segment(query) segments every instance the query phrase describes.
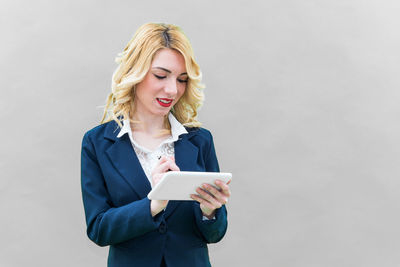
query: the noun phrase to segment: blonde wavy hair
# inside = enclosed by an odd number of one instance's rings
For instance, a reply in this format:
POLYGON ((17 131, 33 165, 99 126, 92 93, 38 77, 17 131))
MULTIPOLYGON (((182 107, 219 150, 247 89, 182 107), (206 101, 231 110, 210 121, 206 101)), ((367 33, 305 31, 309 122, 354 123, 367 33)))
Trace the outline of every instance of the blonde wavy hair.
MULTIPOLYGON (((138 121, 133 121, 131 118, 135 109, 134 105, 134 101, 136 85, 142 81, 149 70, 155 54, 159 49, 166 48, 175 49, 183 55, 188 76, 188 80, 184 94, 173 107, 171 111, 178 121, 185 126, 192 127, 198 127, 202 124, 197 120, 197 111, 204 101, 204 85, 200 83, 202 75, 198 64, 196 63, 191 45, 188 39, 181 29, 176 25, 160 23, 148 23, 141 26, 125 47, 123 52, 118 54, 115 61, 119 64, 112 76, 112 91, 107 98, 103 116, 100 123, 104 123, 114 120, 122 128, 121 119, 129 118, 131 122, 138 123, 138 121)), ((165 122, 165 127, 169 132, 170 126, 166 115, 165 122)))

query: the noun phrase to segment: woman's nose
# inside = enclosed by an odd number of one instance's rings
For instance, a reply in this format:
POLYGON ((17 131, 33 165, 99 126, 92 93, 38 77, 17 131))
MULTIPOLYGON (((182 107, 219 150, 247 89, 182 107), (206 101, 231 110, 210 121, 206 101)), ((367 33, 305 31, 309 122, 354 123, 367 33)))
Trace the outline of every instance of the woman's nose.
POLYGON ((169 79, 171 80, 167 82, 164 88, 165 92, 167 93, 169 97, 171 96, 175 96, 177 93, 177 82, 172 79, 169 79))

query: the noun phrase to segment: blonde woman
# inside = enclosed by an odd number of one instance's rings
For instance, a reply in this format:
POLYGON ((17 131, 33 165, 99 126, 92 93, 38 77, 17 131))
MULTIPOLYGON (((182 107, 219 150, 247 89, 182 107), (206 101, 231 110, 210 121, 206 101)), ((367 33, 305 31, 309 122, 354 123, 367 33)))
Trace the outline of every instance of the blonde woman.
POLYGON ((225 205, 230 195, 229 186, 219 181, 215 184, 222 189, 217 190, 207 183, 197 189, 197 195, 192 195, 193 201, 148 200, 147 195, 151 189, 167 171, 199 171, 218 172, 219 169, 211 133, 200 126, 197 116, 197 109, 201 106, 203 99, 200 68, 195 61, 189 40, 176 25, 149 23, 141 26, 122 52, 117 58, 118 66, 112 77, 112 91, 108 97, 103 117, 100 125, 86 132, 82 140, 81 173, 82 193, 87 225, 87 235, 92 241, 101 246, 110 246, 107 266, 158 266, 192 266, 210 266, 207 243, 214 243, 222 240, 227 228, 227 213, 225 205))

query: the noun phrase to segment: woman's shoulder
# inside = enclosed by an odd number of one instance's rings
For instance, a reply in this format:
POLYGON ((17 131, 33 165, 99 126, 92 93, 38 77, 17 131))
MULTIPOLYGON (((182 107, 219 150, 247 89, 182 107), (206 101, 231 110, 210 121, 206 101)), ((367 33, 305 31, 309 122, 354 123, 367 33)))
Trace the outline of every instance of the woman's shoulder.
POLYGON ((209 143, 211 142, 213 138, 210 130, 200 127, 185 127, 188 132, 188 137, 186 138, 194 140, 198 142, 202 142, 209 143))
POLYGON ((202 127, 186 127, 185 125, 185 128, 188 132, 189 135, 196 136, 208 137, 212 135, 211 134, 210 130, 207 129, 202 127))
POLYGON ((103 138, 105 136, 112 135, 110 136, 115 135, 115 137, 118 133, 120 128, 118 124, 113 120, 106 122, 99 125, 95 126, 84 133, 84 138, 95 139, 103 138))

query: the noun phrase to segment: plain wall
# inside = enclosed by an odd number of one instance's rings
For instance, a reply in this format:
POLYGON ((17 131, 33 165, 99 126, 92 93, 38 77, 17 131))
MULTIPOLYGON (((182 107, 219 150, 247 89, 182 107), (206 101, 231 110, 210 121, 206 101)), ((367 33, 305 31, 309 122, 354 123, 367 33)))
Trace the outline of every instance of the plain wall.
POLYGON ((110 91, 112 73, 116 67, 115 57, 125 46, 139 26, 147 22, 165 22, 180 25, 192 42, 196 58, 202 69, 206 99, 199 116, 205 127, 213 133, 221 170, 233 173, 232 196, 228 204, 229 228, 225 238, 219 243, 208 246, 213 266, 281 266, 286 267, 335 266, 400 266, 400 142, 399 70, 400 60, 400 2, 371 0, 309 1, 282 0, 264 1, 28 1, 2 0, 0 14, 1 46, 0 53, 1 115, 0 150, 0 266, 105 266, 108 248, 99 248, 87 238, 80 187, 80 152, 83 133, 100 123, 106 96, 110 91))

